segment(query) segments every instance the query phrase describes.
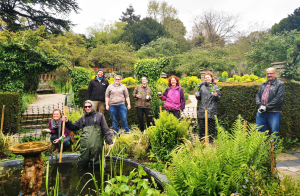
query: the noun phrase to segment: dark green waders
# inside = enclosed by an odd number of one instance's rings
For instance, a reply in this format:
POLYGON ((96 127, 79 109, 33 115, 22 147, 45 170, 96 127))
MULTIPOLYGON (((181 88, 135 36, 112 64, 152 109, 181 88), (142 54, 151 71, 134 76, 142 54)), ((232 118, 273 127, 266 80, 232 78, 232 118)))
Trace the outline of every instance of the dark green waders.
MULTIPOLYGON (((89 162, 96 164, 94 165, 99 165, 99 155, 101 159, 102 157, 102 152, 104 141, 104 136, 102 132, 101 126, 96 125, 96 118, 97 114, 95 114, 94 117, 94 125, 92 126, 88 126, 84 127, 81 135, 80 144, 80 154, 78 158, 78 168, 82 169, 83 168, 88 167, 89 162)), ((85 119, 83 119, 83 124, 85 124, 85 119)))

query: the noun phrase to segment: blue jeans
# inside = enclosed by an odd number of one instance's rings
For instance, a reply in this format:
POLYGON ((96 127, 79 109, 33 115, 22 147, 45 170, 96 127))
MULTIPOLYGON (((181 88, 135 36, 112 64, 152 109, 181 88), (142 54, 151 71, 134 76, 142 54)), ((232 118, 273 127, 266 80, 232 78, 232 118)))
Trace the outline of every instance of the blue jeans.
POLYGON ((122 126, 125 130, 125 132, 129 132, 128 124, 127 119, 127 109, 125 105, 126 104, 120 104, 118 105, 110 105, 109 108, 110 116, 112 120, 113 129, 118 133, 119 131, 119 127, 118 125, 119 115, 122 123, 122 126))
POLYGON ((258 112, 257 114, 256 123, 258 126, 265 125, 259 129, 261 132, 265 132, 269 126, 271 130, 270 129, 271 133, 272 133, 276 132, 276 136, 279 136, 279 129, 281 118, 281 113, 279 112, 268 112, 260 113, 258 112))

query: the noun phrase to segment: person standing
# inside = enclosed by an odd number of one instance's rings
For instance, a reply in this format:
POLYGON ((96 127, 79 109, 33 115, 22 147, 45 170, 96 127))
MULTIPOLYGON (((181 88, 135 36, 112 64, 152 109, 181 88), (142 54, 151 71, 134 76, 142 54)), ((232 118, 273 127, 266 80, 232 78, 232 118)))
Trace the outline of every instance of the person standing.
POLYGON ((144 114, 146 115, 147 125, 148 127, 152 125, 149 124, 152 122, 152 116, 150 108, 150 101, 152 98, 151 88, 148 85, 147 87, 147 83, 148 81, 146 76, 143 76, 141 80, 142 84, 143 85, 137 85, 133 92, 133 97, 136 99, 135 104, 136 109, 139 122, 139 127, 142 133, 143 131, 144 133, 144 114))
POLYGON ((212 137, 214 137, 216 133, 215 126, 215 117, 213 116, 217 115, 217 103, 221 98, 221 94, 220 90, 218 90, 214 92, 209 92, 209 89, 218 89, 218 87, 214 82, 213 76, 211 72, 207 72, 204 77, 205 81, 200 84, 200 88, 198 92, 194 93, 197 100, 201 100, 198 111, 199 134, 199 136, 200 140, 201 138, 205 137, 205 110, 209 111, 208 112, 208 124, 209 132, 208 134, 212 137))
POLYGON ((73 123, 65 116, 61 119, 65 122, 65 126, 70 130, 77 131, 82 128, 82 133, 80 139, 80 154, 78 158, 78 168, 82 169, 83 168, 87 167, 89 163, 94 163, 95 165, 99 165, 99 157, 102 157, 102 151, 104 143, 104 136, 111 150, 114 146, 112 139, 111 133, 108 127, 103 113, 100 113, 95 110, 93 102, 90 100, 84 101, 84 115, 80 118, 74 123, 73 123))
POLYGON ((129 94, 127 89, 126 86, 121 83, 121 77, 120 75, 116 75, 114 79, 115 79, 114 83, 108 86, 107 90, 106 91, 106 109, 109 110, 112 121, 113 128, 115 132, 115 133, 119 133, 119 129, 118 122, 120 116, 120 118, 122 122, 122 126, 124 130, 125 128, 125 134, 128 134, 129 132, 128 124, 127 119, 128 118, 127 113, 127 109, 130 110, 131 107, 130 102, 129 94), (127 103, 127 107, 125 105, 125 99, 127 103))
POLYGON ((285 94, 285 88, 283 83, 277 79, 275 70, 272 66, 266 70, 266 74, 268 81, 261 84, 257 94, 255 98, 256 100, 256 104, 258 108, 256 119, 256 124, 259 126, 264 126, 260 128, 260 132, 265 132, 269 126, 272 133, 276 132, 276 136, 279 136, 279 129, 285 94))
POLYGON ((87 100, 92 100, 94 104, 95 108, 95 110, 99 112, 104 114, 105 108, 105 93, 107 88, 109 84, 107 80, 103 77, 104 72, 102 68, 101 67, 98 71, 97 75, 94 79, 90 81, 87 93, 87 100))
POLYGON ((179 78, 173 75, 172 76, 168 78, 168 86, 164 93, 162 93, 164 94, 159 96, 162 101, 165 101, 164 106, 164 107, 168 112, 173 114, 176 118, 180 118, 181 114, 185 107, 185 99, 183 91, 181 87, 182 86, 179 86, 180 83, 179 78))

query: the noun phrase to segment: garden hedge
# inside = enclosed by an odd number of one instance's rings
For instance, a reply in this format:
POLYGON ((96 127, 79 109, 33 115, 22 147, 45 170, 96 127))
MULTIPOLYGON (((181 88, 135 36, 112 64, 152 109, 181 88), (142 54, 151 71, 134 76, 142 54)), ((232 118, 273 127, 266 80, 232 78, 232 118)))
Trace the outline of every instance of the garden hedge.
MULTIPOLYGON (((133 124, 137 125, 139 124, 136 111, 135 104, 135 98, 133 98, 132 94, 136 86, 127 86, 127 87, 129 94, 131 106, 131 108, 128 112, 127 110, 128 118, 128 122, 129 126, 133 125, 133 124)), ((87 91, 88 87, 83 87, 78 89, 78 96, 80 105, 78 106, 82 107, 84 105, 82 105, 86 99, 87 95, 87 91)), ((105 111, 105 115, 104 113, 108 126, 112 126, 112 122, 108 111, 106 109, 105 111)), ((144 120, 146 120, 145 117, 144 120)), ((127 106, 127 103, 126 104, 127 106)))
MULTIPOLYGON (((222 120, 223 119, 228 118, 230 127, 239 114, 246 120, 251 123, 255 123, 256 119, 257 108, 255 102, 255 96, 259 88, 260 84, 251 83, 247 84, 227 84, 217 83, 222 85, 221 94, 222 92, 222 97, 218 105, 218 118, 222 120)), ((286 82, 288 83, 284 83, 285 87, 286 94, 284 102, 280 128, 280 136, 286 138, 300 138, 300 83, 286 82)))
POLYGON ((20 126, 20 117, 21 119, 20 113, 21 109, 20 102, 20 93, 0 93, 0 121, 1 123, 3 106, 4 104, 5 106, 4 120, 3 127, 3 132, 5 133, 12 132, 16 132, 19 130, 20 126))

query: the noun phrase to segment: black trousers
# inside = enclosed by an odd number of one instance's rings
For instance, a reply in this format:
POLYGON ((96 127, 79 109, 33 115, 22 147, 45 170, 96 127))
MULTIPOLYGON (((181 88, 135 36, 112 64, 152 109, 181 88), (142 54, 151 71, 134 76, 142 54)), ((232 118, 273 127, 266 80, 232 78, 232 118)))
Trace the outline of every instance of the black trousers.
MULTIPOLYGON (((211 118, 208 118, 208 134, 210 137, 214 137, 216 134, 215 124, 215 120, 211 118)), ((200 139, 204 137, 205 137, 205 120, 204 118, 200 118, 198 119, 199 125, 199 135, 200 139)))
POLYGON ((150 108, 140 108, 136 107, 137 114, 139 122, 139 127, 142 132, 144 132, 144 114, 146 115, 147 125, 149 127, 152 125, 149 123, 153 122, 152 117, 152 116, 150 108))

